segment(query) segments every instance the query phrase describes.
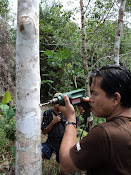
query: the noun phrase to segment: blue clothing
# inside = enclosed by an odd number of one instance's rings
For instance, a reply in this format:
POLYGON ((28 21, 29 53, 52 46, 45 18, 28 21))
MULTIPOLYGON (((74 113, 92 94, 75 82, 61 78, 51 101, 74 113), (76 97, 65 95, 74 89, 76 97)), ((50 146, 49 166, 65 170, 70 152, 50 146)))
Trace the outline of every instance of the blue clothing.
MULTIPOLYGON (((42 143, 42 151, 44 155, 44 159, 45 158, 49 160, 51 157, 53 152, 54 152, 50 145, 46 142, 42 143)), ((56 160, 59 164, 59 151, 57 151, 55 152, 56 156, 56 160)))

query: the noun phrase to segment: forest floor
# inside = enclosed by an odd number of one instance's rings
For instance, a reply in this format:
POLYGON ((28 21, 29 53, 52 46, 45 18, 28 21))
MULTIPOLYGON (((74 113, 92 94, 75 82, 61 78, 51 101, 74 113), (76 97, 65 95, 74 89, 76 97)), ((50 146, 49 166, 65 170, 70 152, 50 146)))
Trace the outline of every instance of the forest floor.
MULTIPOLYGON (((53 154, 50 160, 44 159, 42 159, 42 175, 58 175, 62 174, 60 172, 59 164, 56 161, 56 157, 54 153, 53 154)), ((5 158, 3 154, 3 158, 0 161, 0 175, 15 175, 15 164, 11 165, 11 160, 9 160, 13 158, 11 156, 7 158, 7 157, 5 158)), ((78 172, 70 174, 68 175, 86 175, 86 173, 82 171, 81 171, 79 172, 78 172)), ((42 142, 46 141, 47 137, 48 136, 43 136, 43 133, 42 136, 42 142)))

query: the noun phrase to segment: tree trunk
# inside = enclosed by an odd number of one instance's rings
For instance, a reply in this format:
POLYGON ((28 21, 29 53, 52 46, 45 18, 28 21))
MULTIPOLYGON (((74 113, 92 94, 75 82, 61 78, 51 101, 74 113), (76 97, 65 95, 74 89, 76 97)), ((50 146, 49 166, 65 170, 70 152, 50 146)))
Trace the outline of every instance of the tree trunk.
POLYGON ((89 84, 88 69, 88 62, 87 53, 86 42, 86 38, 85 23, 85 14, 83 0, 80 0, 81 15, 81 22, 82 36, 82 49, 83 57, 83 61, 85 76, 85 85, 86 93, 89 97, 90 92, 89 94, 90 91, 89 90, 89 84))
MULTIPOLYGON (((85 22, 85 14, 83 0, 80 0, 81 16, 81 20, 82 36, 82 44, 83 60, 84 67, 85 77, 85 83, 86 95, 89 96, 90 96, 89 80, 88 69, 88 59, 87 54, 86 41, 86 37, 85 22)), ((89 118, 88 116, 86 123, 87 121, 86 126, 86 130, 89 131, 90 131, 91 127, 92 129, 93 122, 93 118, 91 115, 89 118)))
POLYGON ((123 30, 123 19, 125 7, 126 0, 122 0, 121 3, 119 11, 118 23, 118 27, 117 28, 115 40, 114 49, 114 64, 119 65, 119 57, 120 43, 120 38, 122 34, 123 30))
POLYGON ((17 30, 16 51, 16 160, 15 175, 32 175, 34 174, 41 175, 41 128, 40 130, 41 122, 41 111, 39 106, 40 102, 40 84, 39 51, 39 0, 28 1, 22 0, 18 0, 17 30))

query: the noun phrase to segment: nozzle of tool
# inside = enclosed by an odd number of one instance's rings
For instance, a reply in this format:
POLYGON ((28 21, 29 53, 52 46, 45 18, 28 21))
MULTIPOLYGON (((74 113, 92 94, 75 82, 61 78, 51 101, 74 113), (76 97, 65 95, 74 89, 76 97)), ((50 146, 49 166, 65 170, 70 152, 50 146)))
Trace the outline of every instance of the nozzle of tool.
POLYGON ((50 104, 59 104, 59 99, 56 97, 54 98, 48 102, 41 104, 40 103, 40 107, 50 104))
POLYGON ((51 104, 59 104, 59 99, 56 97, 51 100, 50 101, 51 104))

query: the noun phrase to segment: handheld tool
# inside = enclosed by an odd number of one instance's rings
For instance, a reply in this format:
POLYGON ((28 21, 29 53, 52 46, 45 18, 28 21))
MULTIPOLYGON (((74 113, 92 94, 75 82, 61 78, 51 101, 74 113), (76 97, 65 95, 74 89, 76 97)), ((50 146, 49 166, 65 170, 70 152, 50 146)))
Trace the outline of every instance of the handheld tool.
POLYGON ((87 120, 87 117, 91 116, 90 115, 90 110, 89 105, 88 103, 83 101, 83 97, 86 97, 85 93, 85 89, 79 89, 75 90, 68 92, 62 94, 57 97, 54 98, 48 102, 43 104, 40 104, 40 106, 42 106, 50 104, 59 104, 64 106, 65 104, 64 100, 64 96, 67 95, 70 101, 70 102, 73 106, 77 105, 81 105, 85 111, 85 112, 82 117, 83 117, 84 120, 87 120))

